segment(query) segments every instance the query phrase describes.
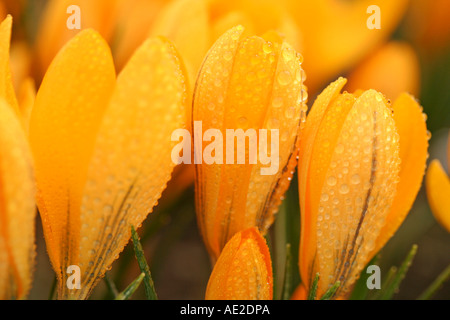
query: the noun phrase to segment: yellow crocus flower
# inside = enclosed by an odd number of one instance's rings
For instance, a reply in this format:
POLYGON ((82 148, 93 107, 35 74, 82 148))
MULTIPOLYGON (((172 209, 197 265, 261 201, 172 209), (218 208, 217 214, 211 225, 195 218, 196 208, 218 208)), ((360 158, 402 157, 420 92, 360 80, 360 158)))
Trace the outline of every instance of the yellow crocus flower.
MULTIPOLYGON (((441 164, 440 161, 435 159, 430 164, 426 176, 426 188, 428 201, 432 212, 437 221, 450 233, 450 203, 449 199, 450 191, 450 182, 449 178, 441 164)), ((450 143, 448 145, 447 159, 450 164, 450 143)), ((448 140, 450 141, 450 135, 448 140)))
POLYGON ((213 270, 209 280, 206 292, 206 300, 271 300, 273 295, 273 287, 272 266, 270 253, 265 240, 257 228, 251 228, 246 230, 236 233, 225 246, 213 270))
POLYGON ((342 282, 335 298, 346 298, 363 268, 396 231, 410 209, 419 190, 423 178, 427 156, 428 138, 424 116, 418 103, 409 94, 402 94, 394 103, 391 110, 384 96, 374 90, 363 91, 353 94, 340 92, 346 83, 346 79, 340 78, 325 89, 318 97, 307 119, 300 146, 299 183, 301 214, 301 241, 299 263, 303 284, 308 289, 316 273, 321 274, 317 293, 319 297, 337 281, 342 282))
POLYGON ((155 205, 170 177, 174 164, 171 160, 171 152, 174 145, 169 139, 173 130, 185 127, 186 111, 186 88, 184 72, 175 49, 169 42, 161 38, 149 39, 136 51, 116 80, 112 56, 106 41, 95 31, 88 29, 79 33, 61 50, 48 69, 37 95, 30 126, 30 139, 36 165, 36 176, 38 191, 37 201, 43 224, 48 253, 58 279, 59 298, 87 298, 95 285, 99 281, 130 239, 130 225, 139 226, 155 205), (68 268, 73 265, 81 267, 81 289, 70 289, 66 284, 68 268))
MULTIPOLYGON (((307 109, 306 103, 307 94, 303 82, 305 75, 301 67, 302 58, 291 45, 283 41, 276 33, 269 33, 262 37, 244 37, 244 27, 238 26, 228 31, 214 44, 206 58, 198 78, 193 105, 194 140, 204 137, 203 132, 216 129, 225 137, 227 130, 239 130, 247 132, 254 130, 258 142, 262 140, 259 129, 278 130, 279 139, 271 142, 272 146, 266 148, 274 152, 273 145, 278 143, 279 151, 278 171, 267 175, 261 174, 261 169, 268 167, 259 161, 252 165, 249 160, 250 152, 249 147, 240 156, 245 156, 244 164, 223 164, 219 162, 196 164, 196 201, 198 222, 205 242, 213 261, 219 256, 222 249, 235 233, 251 227, 258 227, 264 235, 272 223, 283 196, 289 185, 296 163, 296 157, 298 150, 298 137, 307 109), (196 134, 195 121, 201 121, 203 131, 196 134)), ((203 145, 195 145, 195 158, 200 159, 211 146, 203 145)), ((227 147, 222 150, 216 149, 216 155, 220 154, 234 155, 238 153, 237 149, 227 147)))

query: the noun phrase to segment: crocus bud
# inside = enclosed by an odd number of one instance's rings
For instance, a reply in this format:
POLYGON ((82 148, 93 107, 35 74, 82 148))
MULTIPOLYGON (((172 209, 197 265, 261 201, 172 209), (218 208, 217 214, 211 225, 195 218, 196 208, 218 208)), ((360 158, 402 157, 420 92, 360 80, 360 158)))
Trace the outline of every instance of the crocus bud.
POLYGON ((272 267, 270 253, 265 240, 256 228, 250 228, 236 234, 225 246, 213 270, 208 283, 206 294, 206 300, 271 300, 273 293, 273 286, 272 267))
POLYGON ((346 298, 363 268, 399 227, 413 203, 421 184, 425 168, 428 144, 426 127, 422 109, 412 97, 406 94, 400 96, 391 109, 384 96, 373 90, 353 94, 340 92, 347 80, 340 78, 319 95, 308 117, 301 144, 299 170, 299 187, 301 211, 301 241, 299 263, 304 287, 309 288, 314 277, 318 272, 320 276, 317 294, 318 298, 339 280, 341 284, 334 298, 346 298))
POLYGON ((225 33, 211 48, 204 62, 197 81, 193 106, 194 152, 196 167, 196 200, 198 221, 204 240, 213 260, 217 259, 223 247, 235 233, 255 226, 264 234, 271 225, 283 196, 289 185, 297 161, 298 145, 300 129, 305 118, 307 93, 303 83, 305 75, 301 67, 303 57, 273 32, 267 34, 262 37, 245 37, 243 27, 238 26, 225 33))

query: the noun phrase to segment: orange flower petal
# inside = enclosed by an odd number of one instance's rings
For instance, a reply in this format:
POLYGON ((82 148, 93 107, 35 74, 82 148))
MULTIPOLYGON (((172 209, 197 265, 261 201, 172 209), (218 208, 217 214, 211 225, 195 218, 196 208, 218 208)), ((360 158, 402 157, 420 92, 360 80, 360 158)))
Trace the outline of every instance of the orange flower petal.
POLYGON ((393 99, 399 96, 402 92, 407 92, 417 96, 419 92, 420 80, 420 68, 418 58, 413 48, 407 43, 393 41, 380 48, 352 72, 348 79, 347 90, 352 91, 359 89, 367 90, 374 89, 384 93, 387 97, 393 99))
POLYGON ((115 71, 109 47, 97 32, 89 29, 80 33, 63 48, 48 69, 37 95, 30 123, 30 141, 35 160, 38 195, 37 202, 43 223, 48 252, 53 266, 60 281, 60 290, 67 288, 63 279, 66 274, 67 265, 77 264, 80 221, 80 209, 83 191, 86 181, 87 170, 92 154, 99 125, 113 89, 115 81, 115 71))
POLYGON ((10 42, 11 38, 12 18, 9 14, 4 21, 0 25, 0 74, 1 72, 0 81, 0 97, 6 100, 7 104, 11 106, 18 116, 20 114, 17 100, 15 94, 12 79, 10 63, 10 42))
POLYGON ((415 99, 411 95, 404 93, 393 103, 394 118, 396 126, 400 139, 400 156, 401 162, 399 180, 397 188, 397 192, 389 214, 386 218, 385 226, 383 227, 377 240, 376 246, 373 252, 374 255, 381 249, 392 236, 402 223, 412 206, 421 187, 423 178, 425 173, 426 163, 428 156, 428 137, 426 124, 422 108, 415 99))
POLYGON ((99 130, 92 160, 90 164, 81 209, 80 249, 79 262, 82 274, 81 289, 73 293, 78 298, 86 297, 127 244, 131 236, 130 225, 139 227, 146 217, 153 209, 170 179, 174 164, 171 157, 172 150, 177 143, 169 140, 174 130, 186 127, 187 91, 183 69, 180 63, 180 59, 171 43, 160 38, 148 39, 135 53, 117 79, 117 84, 99 130))
POLYGON ((16 298, 21 299, 25 297, 31 288, 35 254, 35 218, 36 214, 34 197, 35 192, 31 153, 21 124, 9 105, 4 100, 0 99, 0 222, 0 300, 16 298))
POLYGON ((32 109, 33 109, 36 96, 36 89, 34 81, 32 78, 26 78, 22 83, 19 89, 18 98, 22 121, 23 121, 25 131, 28 135, 32 109))
POLYGON ((240 232, 233 236, 224 248, 213 270, 209 280, 206 292, 206 300, 271 300, 273 295, 273 288, 272 267, 269 249, 263 237, 256 228, 251 228, 240 232))
POLYGON ((450 233, 450 180, 438 160, 433 160, 429 166, 426 177, 426 188, 429 205, 437 221, 450 233))

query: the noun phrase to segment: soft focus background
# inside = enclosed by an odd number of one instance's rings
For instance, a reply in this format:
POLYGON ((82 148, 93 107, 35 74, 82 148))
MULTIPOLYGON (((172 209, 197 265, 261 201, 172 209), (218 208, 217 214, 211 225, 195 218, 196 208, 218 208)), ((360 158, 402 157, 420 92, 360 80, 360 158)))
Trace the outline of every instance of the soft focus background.
MULTIPOLYGON (((82 28, 92 27, 98 30, 110 44, 118 73, 137 46, 148 36, 165 35, 176 44, 186 64, 192 89, 198 69, 208 49, 223 32, 237 24, 243 24, 248 32, 259 34, 272 29, 279 31, 304 55, 310 106, 319 92, 330 82, 343 75, 349 79, 347 91, 374 88, 386 94, 387 98, 394 100, 401 91, 408 91, 418 98, 428 116, 427 124, 432 136, 430 143, 430 159, 440 159, 445 166, 450 117, 450 0, 380 0, 376 1, 356 0, 230 0, 72 0, 1 0, 0 5, 2 20, 8 12, 13 15, 14 25, 11 52, 11 63, 15 87, 19 96, 30 78, 38 88, 47 67, 60 48, 78 31, 66 29, 67 7, 73 3, 81 7, 82 28), (366 25, 368 5, 377 4, 381 9, 381 30, 369 30, 366 25)), ((153 275, 159 299, 203 299, 211 268, 196 224, 192 168, 180 167, 175 170, 173 177, 158 206, 139 231, 153 275)), ((384 276, 391 266, 400 265, 413 243, 419 244, 418 254, 395 299, 415 299, 450 263, 450 234, 436 222, 429 209, 424 191, 422 189, 410 214, 395 236, 381 252, 380 266, 384 276)), ((284 240, 291 239, 298 244, 299 212, 295 179, 269 237, 274 258, 275 292, 279 292, 283 278, 284 262, 284 240)), ((47 299, 54 279, 45 247, 41 224, 37 219, 37 262, 34 284, 29 299, 47 299)), ((129 245, 107 275, 122 291, 139 273, 132 249, 129 245)), ((95 290, 92 299, 110 298, 103 280, 95 290)), ((435 299, 450 299, 450 282, 436 294, 435 299)), ((141 287, 134 298, 144 298, 141 287)))

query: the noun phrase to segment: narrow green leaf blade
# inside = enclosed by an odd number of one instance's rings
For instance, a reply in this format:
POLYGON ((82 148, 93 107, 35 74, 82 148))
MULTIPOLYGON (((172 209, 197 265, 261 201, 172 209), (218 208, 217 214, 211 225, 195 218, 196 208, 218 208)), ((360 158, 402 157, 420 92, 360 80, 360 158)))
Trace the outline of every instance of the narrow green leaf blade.
POLYGON ((134 293, 138 288, 142 282, 145 276, 145 273, 141 273, 123 292, 119 293, 115 299, 116 300, 128 300, 134 293))
POLYGON ((148 300, 157 300, 158 298, 155 290, 154 285, 151 274, 150 269, 145 258, 144 252, 137 233, 134 227, 135 226, 131 226, 131 230, 133 243, 135 251, 136 258, 138 262, 141 272, 145 274, 144 281, 145 294, 148 300))
POLYGON ((333 298, 338 289, 340 285, 340 281, 338 281, 322 296, 320 300, 329 300, 333 298))
POLYGON ((319 273, 316 274, 310 289, 309 292, 307 300, 315 300, 316 298, 317 291, 318 287, 318 284, 320 277, 319 273))
POLYGON ((432 298, 434 294, 438 291, 443 284, 450 279, 450 264, 431 284, 418 298, 418 300, 428 300, 432 298))
POLYGON ((396 292, 410 267, 413 260, 417 252, 417 245, 413 245, 409 253, 400 267, 393 280, 391 284, 384 290, 383 289, 383 293, 380 298, 382 300, 390 300, 396 292))

